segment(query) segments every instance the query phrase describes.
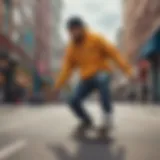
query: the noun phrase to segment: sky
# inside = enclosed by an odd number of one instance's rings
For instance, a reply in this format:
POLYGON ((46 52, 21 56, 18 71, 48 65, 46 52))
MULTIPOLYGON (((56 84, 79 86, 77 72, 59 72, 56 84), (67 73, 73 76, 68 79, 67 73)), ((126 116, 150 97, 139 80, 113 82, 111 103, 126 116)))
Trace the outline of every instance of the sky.
MULTIPOLYGON (((89 27, 94 31, 100 33, 106 37, 108 39, 109 39, 114 42, 116 41, 116 33, 117 29, 121 26, 121 0, 62 0, 64 1, 63 20, 63 26, 66 21, 66 19, 72 15, 78 15, 84 18, 85 22, 88 23, 89 27)), ((63 28, 62 30, 63 36, 66 41, 67 37, 67 36, 63 28)))

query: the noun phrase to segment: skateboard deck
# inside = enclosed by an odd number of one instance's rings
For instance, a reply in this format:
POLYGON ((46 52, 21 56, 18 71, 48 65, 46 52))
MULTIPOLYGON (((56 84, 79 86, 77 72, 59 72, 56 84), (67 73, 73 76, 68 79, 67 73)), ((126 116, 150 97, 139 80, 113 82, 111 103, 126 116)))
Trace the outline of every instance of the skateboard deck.
POLYGON ((102 136, 98 135, 98 128, 94 128, 89 130, 88 130, 83 134, 79 134, 75 132, 72 136, 76 141, 80 141, 86 143, 96 144, 101 143, 101 144, 104 143, 104 144, 112 142, 113 139, 112 139, 110 131, 107 132, 105 136, 102 136))

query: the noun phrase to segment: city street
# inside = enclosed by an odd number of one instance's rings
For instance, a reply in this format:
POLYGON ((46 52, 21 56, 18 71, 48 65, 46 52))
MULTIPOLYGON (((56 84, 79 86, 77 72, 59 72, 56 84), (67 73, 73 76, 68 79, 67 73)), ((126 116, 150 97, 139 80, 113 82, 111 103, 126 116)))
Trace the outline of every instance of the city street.
MULTIPOLYGON (((160 108, 149 105, 147 106, 123 104, 115 104, 115 127, 112 136, 112 141, 101 143, 97 141, 81 141, 75 140, 72 136, 72 132, 77 123, 77 121, 70 112, 65 105, 58 105, 36 106, 32 107, 28 106, 20 106, 15 108, 10 106, 1 107, 0 110, 0 160, 158 160, 160 156, 160 116, 160 108)), ((86 107, 94 118, 97 125, 100 123, 100 116, 101 114, 97 103, 88 103, 89 107, 86 107)))

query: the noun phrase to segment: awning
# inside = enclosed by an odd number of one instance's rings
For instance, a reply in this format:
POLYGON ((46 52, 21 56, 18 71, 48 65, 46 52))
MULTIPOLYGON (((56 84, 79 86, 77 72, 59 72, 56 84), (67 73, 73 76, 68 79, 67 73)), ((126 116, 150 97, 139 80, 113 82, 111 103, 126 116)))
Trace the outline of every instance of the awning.
POLYGON ((141 51, 140 56, 142 58, 148 58, 154 54, 159 54, 160 52, 160 28, 158 31, 154 33, 150 39, 144 44, 144 47, 143 45, 141 51))

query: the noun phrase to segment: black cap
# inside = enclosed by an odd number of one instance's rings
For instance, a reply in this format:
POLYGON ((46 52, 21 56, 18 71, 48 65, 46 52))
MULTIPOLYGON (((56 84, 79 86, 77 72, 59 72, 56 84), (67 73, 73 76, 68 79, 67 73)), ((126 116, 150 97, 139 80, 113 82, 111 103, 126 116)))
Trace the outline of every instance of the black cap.
POLYGON ((82 19, 79 17, 72 17, 68 19, 67 24, 67 28, 70 29, 71 29, 75 27, 84 27, 84 23, 82 19))

